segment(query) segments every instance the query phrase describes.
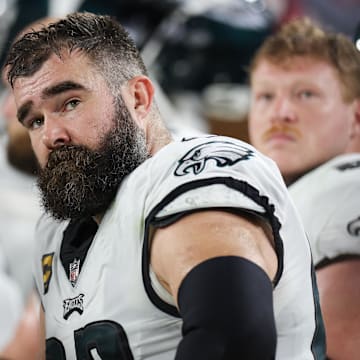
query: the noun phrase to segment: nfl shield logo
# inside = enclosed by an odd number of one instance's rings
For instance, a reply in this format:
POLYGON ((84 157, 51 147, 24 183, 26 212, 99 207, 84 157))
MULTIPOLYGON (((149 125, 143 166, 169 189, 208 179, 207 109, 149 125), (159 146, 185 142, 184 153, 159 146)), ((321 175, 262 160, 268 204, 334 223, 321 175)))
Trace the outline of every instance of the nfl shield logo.
POLYGON ((72 263, 70 263, 69 270, 69 279, 71 283, 72 286, 74 287, 77 281, 79 275, 80 265, 80 259, 76 259, 76 257, 72 263))

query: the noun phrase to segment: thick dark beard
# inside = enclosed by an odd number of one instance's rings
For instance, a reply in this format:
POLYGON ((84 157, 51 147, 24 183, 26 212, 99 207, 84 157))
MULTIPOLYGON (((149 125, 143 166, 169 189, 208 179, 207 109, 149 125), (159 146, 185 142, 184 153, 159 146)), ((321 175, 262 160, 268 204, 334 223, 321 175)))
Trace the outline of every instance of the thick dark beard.
POLYGON ((42 197, 42 203, 45 210, 58 220, 79 219, 104 213, 115 197, 118 189, 125 176, 129 174, 149 157, 146 147, 146 141, 143 131, 136 125, 124 104, 120 101, 116 107, 116 115, 114 121, 114 128, 104 136, 97 151, 93 151, 81 146, 64 146, 51 152, 46 167, 39 171, 38 184, 42 197))

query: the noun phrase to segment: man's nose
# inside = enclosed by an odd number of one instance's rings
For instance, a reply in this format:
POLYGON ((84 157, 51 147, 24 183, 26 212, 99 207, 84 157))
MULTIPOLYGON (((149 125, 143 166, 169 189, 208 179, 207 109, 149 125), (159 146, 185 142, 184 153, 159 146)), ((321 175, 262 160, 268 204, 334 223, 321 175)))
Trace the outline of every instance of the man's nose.
POLYGON ((293 104, 292 103, 291 99, 285 96, 282 96, 277 98, 273 105, 272 114, 271 118, 272 122, 292 122, 296 121, 296 112, 293 104))
POLYGON ((48 149, 55 149, 67 144, 70 143, 70 135, 67 128, 63 123, 62 119, 56 116, 46 115, 44 118, 44 122, 42 132, 42 140, 45 145, 48 149))

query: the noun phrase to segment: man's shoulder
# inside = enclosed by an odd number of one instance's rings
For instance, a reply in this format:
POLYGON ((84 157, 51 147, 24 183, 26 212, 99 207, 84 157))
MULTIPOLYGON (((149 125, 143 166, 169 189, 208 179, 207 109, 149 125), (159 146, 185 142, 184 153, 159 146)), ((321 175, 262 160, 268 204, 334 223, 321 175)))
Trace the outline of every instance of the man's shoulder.
POLYGON ((335 171, 341 174, 342 173, 348 175, 358 175, 360 172, 360 153, 350 153, 348 154, 344 154, 336 157, 330 161, 329 162, 328 166, 335 171))
POLYGON ((271 175, 273 184, 277 175, 278 184, 282 183, 282 179, 273 161, 264 157, 254 148, 249 144, 240 140, 228 137, 211 135, 197 137, 185 138, 170 143, 159 151, 134 172, 131 182, 143 182, 146 176, 148 184, 164 186, 171 183, 175 186, 195 181, 204 181, 205 179, 230 178, 249 183, 264 186, 270 181, 267 175, 275 173, 275 177, 271 175))
POLYGON ((331 189, 344 186, 344 184, 348 185, 355 184, 353 185, 359 184, 360 164, 360 154, 344 154, 333 158, 305 174, 292 185, 288 188, 292 191, 299 188, 306 188, 318 191, 326 191, 327 189, 331 189))
POLYGON ((244 207, 253 207, 255 200, 251 200, 251 206, 246 199, 253 198, 259 199, 263 194, 280 208, 288 196, 279 171, 274 162, 260 154, 250 145, 240 140, 222 136, 203 136, 199 137, 185 138, 180 141, 174 141, 163 148, 140 168, 138 174, 128 178, 119 193, 115 207, 121 209, 120 203, 130 203, 135 193, 138 200, 136 204, 146 204, 139 209, 147 214, 165 204, 169 204, 178 198, 179 209, 188 209, 192 207, 204 207, 227 206, 238 207, 241 201, 244 207))
POLYGON ((199 169, 204 170, 209 166, 216 166, 219 168, 225 168, 236 164, 243 160, 247 160, 253 157, 256 151, 251 145, 235 138, 213 135, 202 135, 204 136, 189 137, 183 138, 172 142, 159 151, 153 158, 154 162, 161 164, 165 162, 171 166, 177 164, 176 174, 180 174, 183 172, 189 173, 189 170, 199 169))
POLYGON ((303 209, 312 208, 316 203, 318 209, 323 209, 323 212, 329 212, 333 209, 336 209, 342 202, 355 202, 360 194, 360 184, 359 180, 360 172, 360 154, 347 154, 334 158, 306 174, 289 187, 289 191, 298 208, 303 209))

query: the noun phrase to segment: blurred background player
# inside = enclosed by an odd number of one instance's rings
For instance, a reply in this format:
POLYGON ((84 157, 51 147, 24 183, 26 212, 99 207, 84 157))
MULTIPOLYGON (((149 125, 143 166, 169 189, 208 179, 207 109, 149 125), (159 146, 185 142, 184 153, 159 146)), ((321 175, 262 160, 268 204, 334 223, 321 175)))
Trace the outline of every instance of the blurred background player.
POLYGON ((252 92, 249 119, 249 130, 251 142, 256 148, 276 161, 302 219, 311 244, 318 282, 321 303, 326 329, 328 355, 330 359, 357 359, 360 345, 360 283, 359 279, 360 269, 360 153, 356 153, 360 143, 360 54, 348 37, 338 33, 326 32, 308 19, 300 19, 287 24, 277 33, 267 39, 257 52, 250 67, 250 79, 252 92))

